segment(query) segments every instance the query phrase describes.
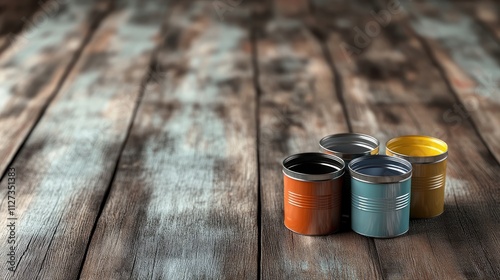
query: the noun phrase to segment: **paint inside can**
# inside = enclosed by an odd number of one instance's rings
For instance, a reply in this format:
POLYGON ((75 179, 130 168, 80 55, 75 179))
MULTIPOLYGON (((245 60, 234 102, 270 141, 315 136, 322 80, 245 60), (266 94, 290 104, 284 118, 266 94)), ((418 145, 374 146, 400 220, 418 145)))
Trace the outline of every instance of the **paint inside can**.
POLYGON ((407 135, 394 138, 387 142, 386 154, 392 156, 402 158, 408 160, 413 166, 412 185, 411 218, 430 218, 438 216, 444 212, 444 203, 446 176, 446 171, 448 152, 448 145, 443 141, 434 137, 417 135, 407 135))
POLYGON ((375 155, 356 158, 349 163, 348 167, 351 177, 351 185, 352 189, 351 198, 351 226, 354 231, 362 235, 371 237, 386 238, 398 236, 407 232, 409 228, 410 200, 412 165, 407 161, 403 159, 382 155, 375 155))
MULTIPOLYGON (((343 159, 347 165, 353 159, 367 155, 375 155, 379 153, 379 142, 376 138, 369 135, 358 133, 340 133, 326 136, 321 139, 319 143, 320 149, 321 152, 337 156, 343 159)), ((350 223, 350 217, 351 207, 350 203, 351 195, 351 180, 349 172, 345 172, 343 180, 342 215, 344 222, 350 223)))
POLYGON ((345 163, 341 158, 334 156, 321 153, 303 153, 290 156, 284 159, 282 165, 284 176, 284 223, 287 228, 296 233, 307 235, 324 235, 332 233, 338 230, 340 223, 340 210, 342 190, 342 176, 345 170, 345 163))

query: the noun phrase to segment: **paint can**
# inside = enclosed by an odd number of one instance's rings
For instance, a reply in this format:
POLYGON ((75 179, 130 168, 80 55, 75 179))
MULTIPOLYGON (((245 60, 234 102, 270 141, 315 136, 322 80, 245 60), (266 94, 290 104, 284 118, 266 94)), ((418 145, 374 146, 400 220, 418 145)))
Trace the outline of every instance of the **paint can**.
POLYGON ((386 154, 405 159, 412 163, 413 169, 411 192, 411 208, 410 212, 411 218, 430 218, 438 216, 444 212, 445 183, 446 179, 446 169, 448 153, 448 145, 443 141, 434 137, 415 135, 408 135, 394 138, 388 141, 386 145, 386 154))
POLYGON ((345 164, 341 158, 335 156, 322 153, 300 153, 288 157, 284 159, 282 165, 284 177, 284 223, 287 228, 293 232, 305 235, 324 235, 332 233, 338 230, 340 225, 342 188, 342 176, 345 170, 345 164))
MULTIPOLYGON (((375 138, 369 135, 357 133, 342 133, 338 134, 334 134, 326 136, 320 140, 319 144, 321 152, 337 156, 343 159, 347 166, 351 160, 366 155, 375 155, 379 153, 379 141, 375 138)), ((351 180, 349 172, 345 172, 343 180, 342 211, 342 216, 345 221, 350 222, 350 217, 351 207, 350 203, 351 199, 351 180)))
POLYGON ((403 159, 384 155, 375 155, 356 158, 349 163, 348 167, 351 177, 352 196, 351 199, 351 226, 354 231, 362 235, 371 237, 384 238, 396 237, 407 232, 409 228, 410 208, 410 198, 412 166, 409 162, 403 159))

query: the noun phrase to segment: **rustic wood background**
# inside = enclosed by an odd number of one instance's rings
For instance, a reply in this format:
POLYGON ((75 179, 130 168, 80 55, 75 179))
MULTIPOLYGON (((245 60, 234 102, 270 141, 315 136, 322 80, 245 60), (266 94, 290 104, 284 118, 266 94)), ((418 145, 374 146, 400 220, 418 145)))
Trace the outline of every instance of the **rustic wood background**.
POLYGON ((487 0, 474 1, 430 0, 371 1, 281 0, 270 1, 232 0, 104 0, 0 1, 0 194, 0 219, 1 279, 418 279, 500 279, 500 3, 487 0), (346 229, 330 236, 310 237, 290 233, 283 225, 283 188, 280 161, 291 153, 318 150, 318 140, 325 135, 347 131, 367 133, 384 142, 401 134, 426 134, 444 139, 450 146, 444 215, 433 219, 411 221, 409 234, 393 239, 366 238, 346 229), (8 168, 16 168, 16 272, 8 271, 8 174, 8 168))

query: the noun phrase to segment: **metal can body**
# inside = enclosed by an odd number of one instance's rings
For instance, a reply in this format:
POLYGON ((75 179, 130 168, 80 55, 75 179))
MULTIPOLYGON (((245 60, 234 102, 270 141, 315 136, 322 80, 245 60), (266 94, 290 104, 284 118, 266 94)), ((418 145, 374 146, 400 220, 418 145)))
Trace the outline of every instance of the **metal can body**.
MULTIPOLYGON (((358 133, 341 133, 339 134, 334 134, 326 136, 320 140, 319 144, 321 152, 337 156, 343 159, 347 166, 351 160, 366 155, 377 155, 379 152, 379 141, 372 136, 358 133)), ((351 194, 351 177, 349 172, 345 172, 343 177, 342 198, 342 215, 346 221, 350 221, 351 205, 350 206, 351 194)))
POLYGON ((411 207, 410 214, 411 218, 430 218, 438 216, 444 212, 444 203, 448 149, 447 145, 444 141, 428 136, 409 135, 391 139, 387 143, 386 155, 404 158, 413 164, 413 170, 411 192, 411 207))
POLYGON ((371 237, 384 238, 396 237, 407 232, 409 228, 411 188, 411 178, 412 166, 407 160, 381 155, 362 157, 352 160, 349 165, 349 171, 351 174, 352 195, 351 200, 351 226, 354 231, 362 235, 371 237))
POLYGON ((338 230, 340 225, 340 217, 342 186, 342 176, 344 172, 345 166, 344 162, 340 158, 330 155, 318 153, 303 153, 287 157, 283 162, 284 184, 284 223, 287 228, 293 232, 305 235, 324 235, 332 233, 338 230))

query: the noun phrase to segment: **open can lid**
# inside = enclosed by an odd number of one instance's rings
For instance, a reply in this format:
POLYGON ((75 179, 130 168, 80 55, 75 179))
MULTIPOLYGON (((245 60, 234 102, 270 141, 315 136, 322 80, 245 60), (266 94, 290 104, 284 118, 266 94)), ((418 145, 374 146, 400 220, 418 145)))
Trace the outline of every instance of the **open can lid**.
POLYGON ((411 163, 404 159, 385 155, 371 155, 357 158, 351 161, 348 166, 351 177, 360 181, 370 183, 393 183, 405 181, 411 177, 412 173, 412 167, 411 163))
POLYGON ((361 156, 368 155, 378 154, 379 150, 379 141, 375 138, 369 135, 358 133, 342 133, 338 134, 334 134, 326 136, 320 140, 319 145, 322 152, 335 155, 340 157, 343 159, 348 161, 361 156))
POLYGON ((302 181, 321 181, 334 179, 344 175, 345 165, 343 160, 337 156, 320 153, 300 153, 289 156, 283 160, 282 167, 285 175, 291 178, 302 181))

